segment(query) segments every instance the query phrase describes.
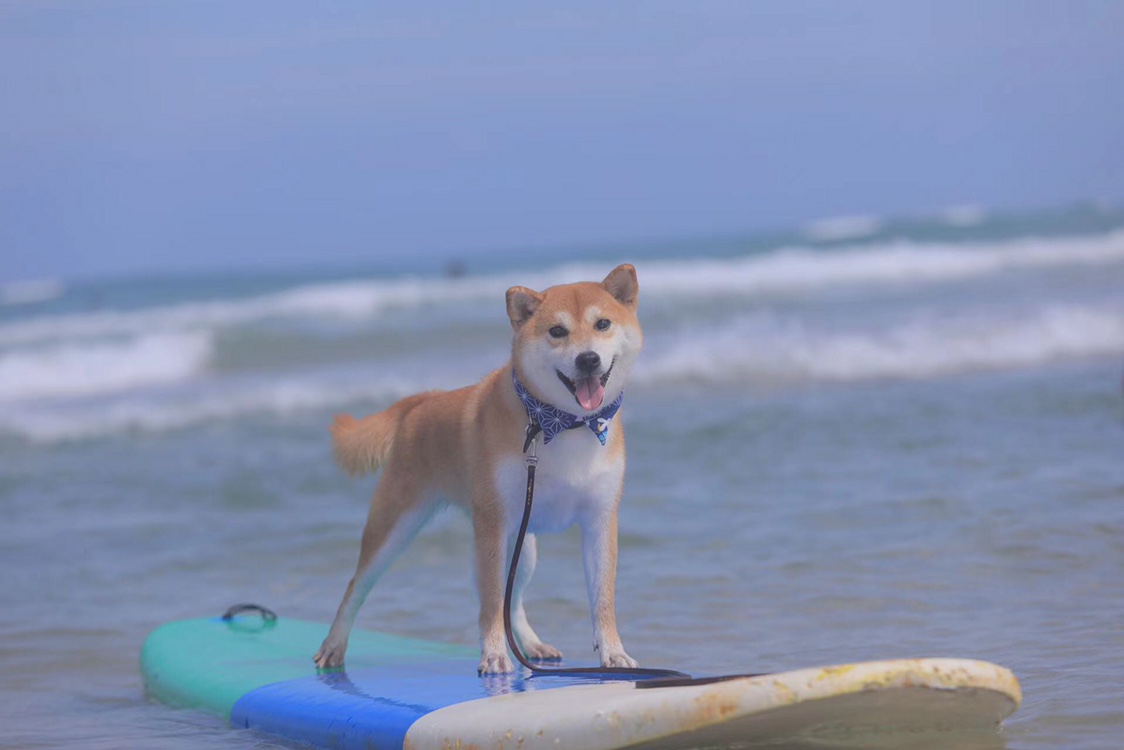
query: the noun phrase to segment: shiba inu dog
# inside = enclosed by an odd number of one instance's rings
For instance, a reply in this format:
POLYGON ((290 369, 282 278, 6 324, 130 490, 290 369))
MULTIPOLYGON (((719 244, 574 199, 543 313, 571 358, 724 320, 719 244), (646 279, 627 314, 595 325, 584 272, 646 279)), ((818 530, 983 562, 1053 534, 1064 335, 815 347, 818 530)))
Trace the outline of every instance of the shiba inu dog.
POLYGON ((527 619, 521 594, 532 576, 537 556, 534 532, 560 531, 576 523, 582 530, 583 560, 594 631, 594 645, 603 666, 634 667, 638 665, 625 651, 617 630, 614 605, 617 556, 617 515, 625 469, 624 433, 617 414, 626 381, 642 347, 643 334, 637 318, 638 284, 634 267, 626 264, 615 268, 601 283, 583 282, 554 286, 540 293, 518 285, 506 291, 507 312, 514 332, 511 361, 475 385, 452 391, 422 393, 402 399, 384 411, 359 420, 342 414, 331 427, 337 461, 352 475, 382 469, 362 537, 359 562, 327 636, 313 659, 320 668, 342 665, 354 619, 375 582, 430 517, 445 503, 454 502, 471 512, 475 545, 475 572, 479 593, 480 673, 512 672, 503 625, 504 584, 511 547, 522 515, 526 484, 523 448, 529 421, 543 427, 539 437, 536 499, 512 598, 512 630, 523 652, 533 660, 558 660, 561 652, 540 640, 527 619))

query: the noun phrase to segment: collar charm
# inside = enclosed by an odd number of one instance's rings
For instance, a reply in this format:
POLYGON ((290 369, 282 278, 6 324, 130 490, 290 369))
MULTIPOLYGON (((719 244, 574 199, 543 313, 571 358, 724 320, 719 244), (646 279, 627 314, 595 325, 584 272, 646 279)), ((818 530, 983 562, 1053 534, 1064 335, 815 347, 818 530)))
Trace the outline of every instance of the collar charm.
POLYGON ((602 445, 606 445, 606 436, 611 421, 618 411, 623 401, 623 390, 615 400, 590 416, 577 416, 541 401, 531 395, 519 380, 513 365, 512 370, 514 386, 517 394, 524 406, 531 421, 540 427, 543 435, 543 444, 547 444, 560 433, 567 430, 585 426, 593 432, 602 445))

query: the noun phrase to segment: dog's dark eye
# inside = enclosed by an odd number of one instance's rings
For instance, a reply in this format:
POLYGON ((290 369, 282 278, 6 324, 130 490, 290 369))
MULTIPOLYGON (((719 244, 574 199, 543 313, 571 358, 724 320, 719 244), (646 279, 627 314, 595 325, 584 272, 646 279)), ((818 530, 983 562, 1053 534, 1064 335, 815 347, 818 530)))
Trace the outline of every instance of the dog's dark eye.
POLYGON ((595 325, 595 328, 599 331, 604 331, 610 328, 612 322, 607 319, 599 319, 595 325))
POLYGON ((560 325, 556 325, 549 329, 549 334, 554 338, 562 338, 568 335, 569 331, 565 327, 560 325))

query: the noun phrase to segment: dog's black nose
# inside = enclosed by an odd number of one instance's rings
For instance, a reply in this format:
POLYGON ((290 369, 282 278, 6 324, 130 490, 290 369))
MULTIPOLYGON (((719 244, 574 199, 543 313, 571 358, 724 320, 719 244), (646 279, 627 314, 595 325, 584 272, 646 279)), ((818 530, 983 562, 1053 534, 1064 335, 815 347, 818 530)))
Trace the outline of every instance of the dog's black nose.
POLYGON ((575 363, 579 371, 586 373, 592 373, 600 367, 601 361, 599 354, 593 351, 589 351, 579 354, 575 359, 575 363))

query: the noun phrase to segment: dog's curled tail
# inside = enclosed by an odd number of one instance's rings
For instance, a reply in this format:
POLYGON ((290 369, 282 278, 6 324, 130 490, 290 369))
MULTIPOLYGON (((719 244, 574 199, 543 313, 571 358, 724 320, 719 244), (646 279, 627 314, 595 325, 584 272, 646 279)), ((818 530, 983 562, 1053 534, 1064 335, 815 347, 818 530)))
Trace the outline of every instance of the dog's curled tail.
POLYGON ((398 423, 397 415, 387 411, 358 419, 349 414, 338 414, 332 423, 332 451, 335 455, 337 463, 352 477, 370 471, 377 471, 387 457, 398 423))
POLYGON ((426 394, 418 394, 396 403, 384 411, 358 419, 348 414, 336 415, 330 429, 333 441, 333 450, 337 463, 349 474, 353 476, 376 471, 389 454, 398 425, 404 415, 421 401, 426 394))
POLYGON ((335 417, 331 429, 334 456, 337 462, 348 474, 353 476, 375 471, 383 461, 390 446, 393 430, 393 420, 388 419, 385 411, 359 419, 347 414, 340 414, 335 417))

